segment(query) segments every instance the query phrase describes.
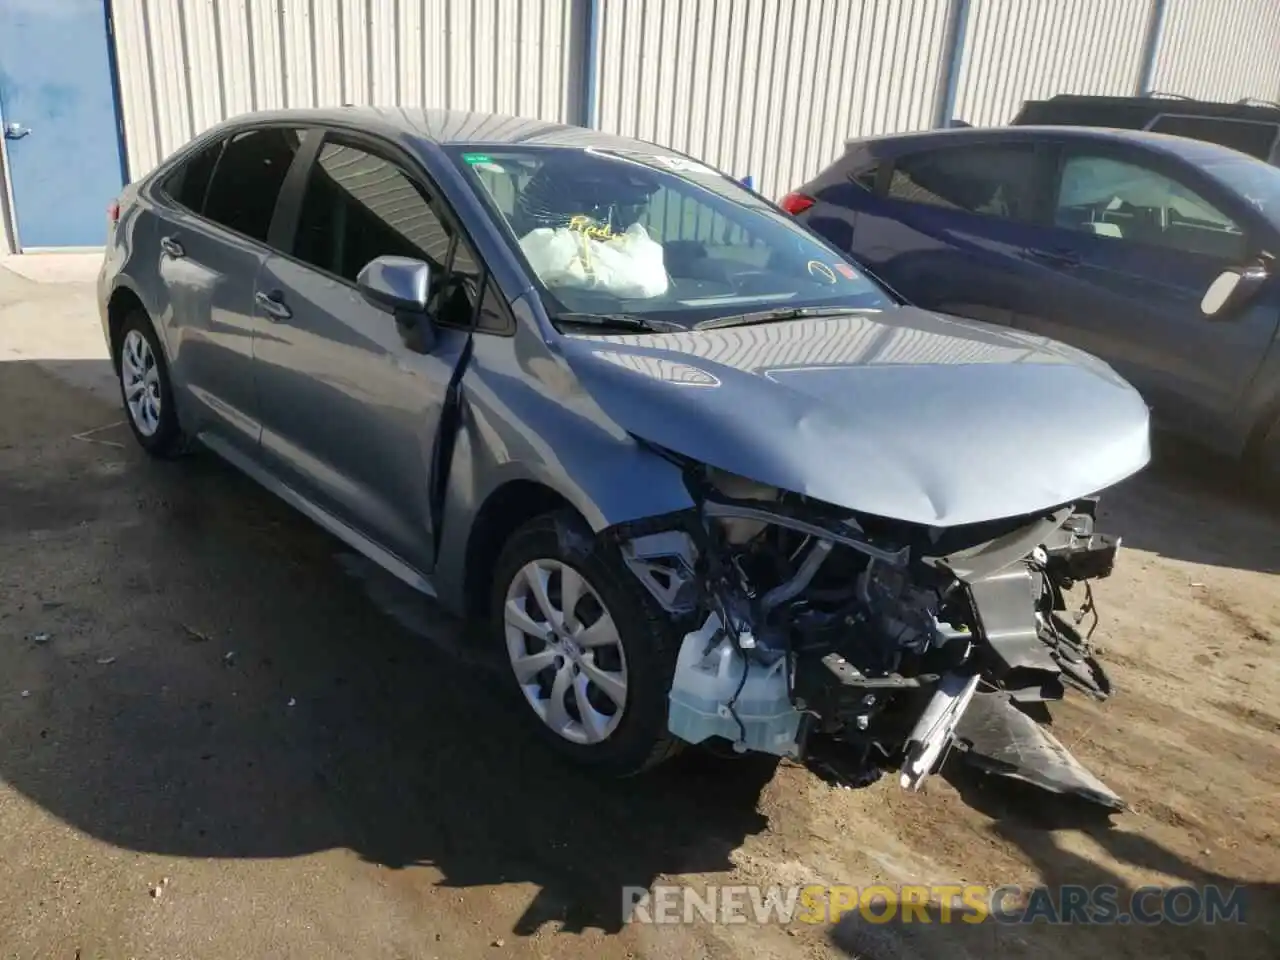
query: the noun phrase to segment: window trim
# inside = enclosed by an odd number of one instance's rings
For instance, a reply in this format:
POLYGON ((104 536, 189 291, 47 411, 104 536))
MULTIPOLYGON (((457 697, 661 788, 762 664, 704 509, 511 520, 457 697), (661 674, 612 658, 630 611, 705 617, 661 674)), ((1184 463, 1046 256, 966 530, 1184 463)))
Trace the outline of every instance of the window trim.
POLYGON ((340 126, 320 124, 312 126, 316 135, 314 146, 302 164, 295 164, 286 177, 276 209, 279 225, 273 217, 269 248, 272 253, 354 290, 359 289, 353 281, 299 258, 292 252, 307 187, 312 170, 326 144, 333 142, 363 151, 393 165, 416 187, 425 194, 427 204, 451 233, 444 274, 446 279, 452 275, 454 256, 459 236, 464 239, 481 269, 480 285, 470 324, 445 323, 433 317, 431 322, 441 328, 494 336, 514 337, 517 324, 510 304, 497 284, 491 282, 492 271, 480 253, 472 237, 421 163, 393 142, 366 131, 340 126), (494 287, 505 323, 502 329, 480 328, 479 319, 485 292, 489 286, 494 287))
MULTIPOLYGON (((1054 161, 1048 201, 1050 211, 1056 210, 1064 169, 1069 158, 1081 155, 1100 158, 1147 169, 1170 180, 1195 194, 1235 222, 1242 230, 1244 253, 1239 260, 1215 257, 1165 245, 1153 244, 1141 240, 1120 238, 1121 242, 1146 251, 1176 254, 1239 267, 1248 262, 1259 246, 1258 218, 1243 206, 1232 193, 1205 175, 1200 174, 1194 166, 1169 154, 1106 141, 1063 140, 1058 143, 1054 161)), ((1106 238, 1059 226, 1051 215, 1046 223, 1049 229, 1114 245, 1116 238, 1106 238)))
POLYGON ((952 215, 973 217, 985 222, 1005 223, 1011 226, 1041 226, 1050 220, 1049 215, 1056 192, 1056 175, 1053 153, 1043 142, 1024 138, 1000 139, 977 139, 949 145, 925 147, 899 153, 882 161, 877 183, 877 195, 886 201, 908 207, 939 211, 952 215), (1002 148, 1012 146, 1029 148, 1033 163, 1031 215, 1028 219, 1015 219, 996 214, 907 200, 890 194, 893 176, 898 170, 900 162, 916 156, 933 155, 968 150, 1002 148))

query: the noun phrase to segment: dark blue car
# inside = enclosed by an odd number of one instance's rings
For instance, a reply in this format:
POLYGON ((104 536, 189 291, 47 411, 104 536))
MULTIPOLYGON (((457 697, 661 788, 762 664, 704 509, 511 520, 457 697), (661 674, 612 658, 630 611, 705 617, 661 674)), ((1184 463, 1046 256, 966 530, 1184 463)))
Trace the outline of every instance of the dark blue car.
POLYGON ((910 301, 927 308, 1032 331, 1072 344, 1107 361, 1143 393, 1158 424, 1230 454, 1280 461, 1280 282, 1273 257, 1280 252, 1280 170, 1238 152, 1208 143, 1144 132, 1062 127, 938 130, 853 141, 839 160, 782 201, 784 208, 869 267, 910 301))

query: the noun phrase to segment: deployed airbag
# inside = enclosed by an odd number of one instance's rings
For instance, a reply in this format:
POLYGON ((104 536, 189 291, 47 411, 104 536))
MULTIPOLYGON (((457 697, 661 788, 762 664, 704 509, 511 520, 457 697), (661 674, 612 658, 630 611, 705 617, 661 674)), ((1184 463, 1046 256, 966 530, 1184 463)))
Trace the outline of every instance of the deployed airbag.
POLYGON ((530 265, 547 288, 570 287, 601 291, 623 299, 648 299, 666 294, 669 281, 665 266, 662 246, 651 239, 642 225, 636 223, 620 234, 601 239, 586 232, 567 228, 538 228, 525 235, 519 243, 530 265))

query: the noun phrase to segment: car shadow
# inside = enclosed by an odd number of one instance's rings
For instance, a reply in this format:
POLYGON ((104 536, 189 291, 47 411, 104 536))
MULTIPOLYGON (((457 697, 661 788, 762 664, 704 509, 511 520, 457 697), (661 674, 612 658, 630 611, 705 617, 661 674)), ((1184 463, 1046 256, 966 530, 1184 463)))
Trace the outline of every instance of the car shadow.
POLYGON ((1152 463, 1142 472, 1102 494, 1099 523, 1123 538, 1124 545, 1173 559, 1212 566, 1269 573, 1280 573, 1280 478, 1272 489, 1255 467, 1166 440, 1157 443, 1152 463))
MULTIPOLYGON (((0 429, 0 568, 22 570, 3 629, 12 641, 0 649, 0 779, 50 813, 90 836, 125 849, 190 858, 278 858, 343 847, 390 869, 433 866, 447 888, 525 882, 539 890, 514 929, 528 935, 550 921, 569 931, 622 928, 623 887, 647 887, 660 875, 729 870, 731 852, 768 824, 756 807, 773 765, 715 758, 691 751, 644 777, 612 782, 573 768, 545 748, 476 632, 449 621, 425 599, 371 569, 306 519, 209 455, 156 464, 137 452, 125 426, 111 427, 99 403, 61 402, 51 393, 36 397, 30 424, 0 429)), ((11 362, 0 395, 37 391, 44 373, 11 362)))
MULTIPOLYGON (((1260 960, 1273 957, 1280 938, 1280 883, 1250 883, 1196 865, 1147 836, 1119 826, 1113 813, 1079 798, 1050 794, 1030 785, 986 775, 953 757, 943 772, 964 803, 988 817, 991 838, 1014 845, 1026 858, 1049 899, 1038 899, 1026 883, 1000 897, 998 907, 1009 912, 1009 919, 1000 919, 959 901, 946 905, 936 901, 911 914, 876 902, 868 912, 858 908, 845 913, 829 931, 830 943, 844 955, 859 960, 977 960, 988 957, 1147 956, 1210 956, 1219 954, 1260 960), (1131 879, 1134 868, 1160 875, 1163 888, 1192 886, 1202 892, 1213 886, 1240 905, 1239 917, 1181 924, 1166 919, 1150 924, 1129 920, 1102 923, 1064 914, 1063 885, 1082 887, 1092 893, 1107 887, 1120 914, 1129 912, 1134 894, 1142 887, 1131 879), (1038 903, 1039 920, 1014 919, 1018 908, 1038 903), (1080 851, 1091 846, 1101 853, 1087 856, 1080 851)), ((1138 905, 1149 912, 1161 910, 1162 897, 1147 895, 1138 905)))

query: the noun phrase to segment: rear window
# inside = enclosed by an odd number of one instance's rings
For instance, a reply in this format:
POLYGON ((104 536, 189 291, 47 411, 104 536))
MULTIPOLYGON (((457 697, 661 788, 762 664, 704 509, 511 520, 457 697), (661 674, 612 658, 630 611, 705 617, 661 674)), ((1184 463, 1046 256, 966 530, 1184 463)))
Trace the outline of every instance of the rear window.
POLYGON ((1166 114, 1155 118, 1149 129, 1154 132, 1184 137, 1223 145, 1262 160, 1269 159, 1278 134, 1280 134, 1280 125, 1269 123, 1221 118, 1166 114))

